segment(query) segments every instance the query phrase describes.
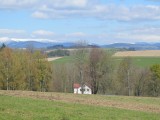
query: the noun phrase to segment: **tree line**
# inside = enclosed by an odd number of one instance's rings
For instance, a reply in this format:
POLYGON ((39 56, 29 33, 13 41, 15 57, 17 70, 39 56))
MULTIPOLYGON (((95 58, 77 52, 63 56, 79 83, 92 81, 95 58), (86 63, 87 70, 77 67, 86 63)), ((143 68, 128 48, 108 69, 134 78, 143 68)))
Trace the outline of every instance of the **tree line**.
POLYGON ((5 90, 20 90, 43 91, 66 92, 73 93, 73 84, 77 83, 81 84, 82 88, 82 94, 83 92, 83 85, 86 84, 92 89, 92 94, 122 95, 135 96, 160 96, 160 65, 158 64, 152 66, 148 68, 142 68, 134 65, 131 58, 127 57, 122 60, 117 65, 117 63, 112 56, 112 52, 98 48, 93 48, 87 49, 83 46, 75 50, 70 53, 74 59, 74 61, 69 63, 59 64, 53 64, 47 61, 47 56, 44 52, 40 51, 20 50, 14 50, 3 46, 0 50, 0 89, 5 90))
POLYGON ((54 50, 47 53, 48 57, 52 57, 61 56, 69 56, 70 55, 70 51, 68 50, 60 49, 56 49, 58 50, 54 50))
POLYGON ((23 90, 42 91, 48 91, 49 80, 50 82, 51 80, 51 74, 52 72, 51 68, 51 64, 46 60, 46 55, 44 54, 39 51, 35 51, 32 53, 31 51, 27 50, 13 50, 9 48, 5 47, 0 50, 0 89, 7 90, 23 90))
POLYGON ((128 57, 122 59, 119 64, 112 56, 112 52, 108 51, 98 48, 87 49, 83 48, 79 48, 79 49, 74 51, 72 55, 74 59, 74 63, 60 64, 55 64, 53 68, 53 76, 52 91, 63 92, 73 92, 73 84, 76 83, 82 84, 81 85, 83 91, 83 85, 86 84, 92 89, 92 94, 98 94, 117 95, 138 96, 160 96, 160 65, 158 64, 153 65, 147 68, 145 68, 139 67, 133 64, 133 62, 132 58, 128 57))

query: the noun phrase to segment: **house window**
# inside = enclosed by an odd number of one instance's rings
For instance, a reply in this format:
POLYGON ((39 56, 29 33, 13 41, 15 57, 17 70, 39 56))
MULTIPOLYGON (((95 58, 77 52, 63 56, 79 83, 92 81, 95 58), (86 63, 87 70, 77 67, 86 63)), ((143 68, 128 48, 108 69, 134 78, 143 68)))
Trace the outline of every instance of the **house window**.
MULTIPOLYGON (((83 89, 84 92, 86 90, 84 89, 83 89)), ((82 91, 82 90, 81 88, 80 91, 82 91)))
POLYGON ((89 89, 86 90, 89 91, 89 89))

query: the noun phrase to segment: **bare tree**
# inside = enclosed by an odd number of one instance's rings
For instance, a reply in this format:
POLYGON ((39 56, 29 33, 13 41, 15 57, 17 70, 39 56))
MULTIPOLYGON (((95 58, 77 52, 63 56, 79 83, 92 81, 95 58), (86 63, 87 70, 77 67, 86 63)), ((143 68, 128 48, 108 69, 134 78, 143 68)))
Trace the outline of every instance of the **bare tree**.
POLYGON ((137 96, 144 96, 146 93, 147 85, 150 78, 150 73, 149 69, 143 68, 136 68, 135 74, 134 77, 135 78, 134 83, 134 94, 137 96))
POLYGON ((78 41, 76 45, 76 49, 77 48, 74 54, 75 56, 74 55, 75 59, 75 65, 77 66, 79 73, 79 77, 81 85, 81 89, 83 95, 84 92, 84 88, 83 88, 85 83, 84 80, 84 71, 86 62, 86 58, 87 48, 86 50, 87 42, 85 41, 78 41))
POLYGON ((128 57, 124 58, 121 62, 119 66, 118 73, 118 77, 123 85, 121 87, 123 88, 121 89, 125 91, 123 92, 127 92, 126 93, 129 97, 131 94, 132 86, 132 82, 134 81, 131 81, 133 73, 133 70, 132 59, 128 57))
POLYGON ((109 54, 106 54, 106 52, 99 48, 92 48, 89 55, 89 62, 88 66, 89 72, 88 71, 90 78, 90 83, 92 91, 92 94, 97 94, 97 93, 99 89, 100 82, 102 82, 101 79, 106 73, 107 71, 108 73, 109 68, 109 64, 108 60, 110 59, 109 54))
POLYGON ((5 86, 6 84, 6 89, 9 90, 10 88, 11 75, 12 63, 12 59, 13 61, 12 56, 13 58, 12 50, 8 48, 7 48, 3 49, 3 50, 1 54, 1 61, 0 61, 2 66, 0 67, 2 67, 1 70, 1 74, 5 80, 6 81, 5 84, 6 82, 5 86))

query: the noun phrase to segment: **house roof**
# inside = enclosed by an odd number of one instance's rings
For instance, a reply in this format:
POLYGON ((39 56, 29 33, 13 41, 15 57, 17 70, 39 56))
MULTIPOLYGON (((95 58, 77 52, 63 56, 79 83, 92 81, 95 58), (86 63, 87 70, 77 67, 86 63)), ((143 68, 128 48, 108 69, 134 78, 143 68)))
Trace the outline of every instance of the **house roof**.
MULTIPOLYGON (((77 83, 74 83, 73 88, 77 88, 81 87, 81 85, 77 83)), ((86 86, 90 88, 91 88, 90 85, 86 84, 83 85, 86 86)))
POLYGON ((74 83, 73 87, 75 88, 79 88, 80 86, 80 84, 76 83, 74 83))

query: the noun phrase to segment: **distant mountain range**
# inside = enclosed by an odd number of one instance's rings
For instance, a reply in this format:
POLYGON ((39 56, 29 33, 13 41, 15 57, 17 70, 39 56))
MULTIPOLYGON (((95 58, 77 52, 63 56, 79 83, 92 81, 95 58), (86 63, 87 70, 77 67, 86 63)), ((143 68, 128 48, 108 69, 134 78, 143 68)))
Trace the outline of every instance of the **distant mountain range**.
POLYGON ((107 48, 118 48, 132 50, 160 50, 160 43, 150 43, 140 42, 138 43, 133 43, 135 44, 127 43, 116 43, 108 45, 104 45, 100 47, 107 48))
MULTIPOLYGON (((71 48, 75 47, 75 43, 71 42, 57 43, 59 42, 46 42, 30 41, 9 41, 1 42, 0 40, 0 44, 4 43, 5 44, 9 47, 14 48, 26 48, 31 47, 39 49, 42 48, 54 49, 55 48, 71 48)), ((105 45, 88 45, 88 47, 94 47, 111 48, 125 49, 132 50, 160 50, 160 43, 152 43, 140 42, 138 43, 133 43, 135 44, 127 43, 116 43, 105 45)))
POLYGON ((54 46, 60 45, 64 47, 70 47, 74 45, 74 43, 68 42, 61 43, 51 42, 45 42, 31 41, 11 41, 1 42, 0 40, 0 44, 4 43, 5 45, 11 48, 27 48, 32 47, 37 49, 44 48, 48 48, 53 47, 54 49, 54 46))

